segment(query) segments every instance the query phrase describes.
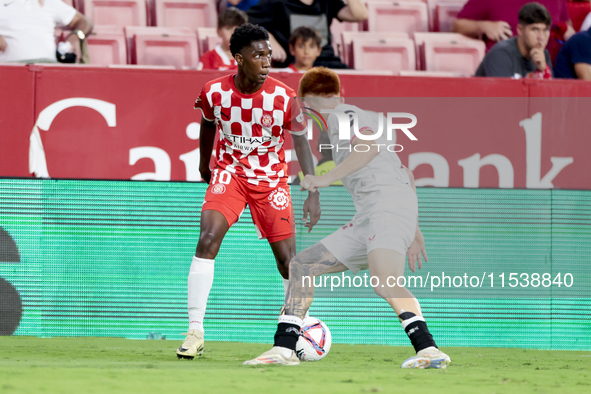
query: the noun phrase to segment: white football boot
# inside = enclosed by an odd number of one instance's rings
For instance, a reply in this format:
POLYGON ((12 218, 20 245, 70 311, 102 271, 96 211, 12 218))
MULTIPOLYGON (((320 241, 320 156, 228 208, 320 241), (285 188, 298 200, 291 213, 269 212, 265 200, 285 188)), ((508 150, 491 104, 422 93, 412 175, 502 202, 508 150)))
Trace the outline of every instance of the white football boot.
POLYGON ((410 368, 426 369, 428 368, 445 369, 450 362, 451 362, 450 357, 438 349, 436 348, 430 348, 419 351, 416 356, 409 358, 402 363, 401 368, 405 369, 410 368))
POLYGON ((296 355, 295 351, 286 348, 274 346, 272 349, 262 354, 258 357, 254 359, 250 360, 244 362, 243 365, 252 365, 269 364, 292 365, 299 365, 300 361, 296 355))
POLYGON ((176 351, 177 357, 179 358, 192 359, 196 356, 200 356, 203 354, 204 346, 204 333, 198 330, 189 330, 188 333, 183 333, 186 337, 183 343, 176 351))

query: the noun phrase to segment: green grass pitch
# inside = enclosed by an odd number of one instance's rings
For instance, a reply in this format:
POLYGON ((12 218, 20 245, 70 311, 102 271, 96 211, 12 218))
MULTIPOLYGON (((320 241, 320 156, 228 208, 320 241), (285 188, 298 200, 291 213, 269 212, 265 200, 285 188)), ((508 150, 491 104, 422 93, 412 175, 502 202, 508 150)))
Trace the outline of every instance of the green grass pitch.
POLYGON ((252 344, 221 342, 207 342, 203 357, 193 360, 178 360, 174 352, 180 342, 164 340, 130 340, 115 338, 64 338, 0 337, 0 393, 141 393, 270 393, 277 394, 313 392, 317 394, 332 393, 413 393, 429 392, 438 393, 591 393, 591 352, 482 348, 443 348, 451 356, 452 364, 445 370, 400 370, 400 363, 413 353, 411 347, 399 347, 334 344, 329 355, 323 360, 290 367, 278 366, 242 366, 243 361, 254 357, 269 348, 269 344, 252 344))

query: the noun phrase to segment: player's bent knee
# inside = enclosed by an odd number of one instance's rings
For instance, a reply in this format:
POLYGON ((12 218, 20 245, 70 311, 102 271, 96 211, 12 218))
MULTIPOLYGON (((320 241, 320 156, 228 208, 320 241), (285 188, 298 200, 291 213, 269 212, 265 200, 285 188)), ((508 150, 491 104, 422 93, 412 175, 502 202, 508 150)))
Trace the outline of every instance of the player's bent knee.
POLYGON ((196 257, 212 259, 216 257, 221 245, 222 239, 218 239, 219 237, 212 233, 202 233, 200 235, 196 250, 196 257))
POLYGON ((289 262, 285 264, 278 262, 277 263, 277 267, 279 272, 283 278, 284 279, 288 280, 289 278, 289 262))

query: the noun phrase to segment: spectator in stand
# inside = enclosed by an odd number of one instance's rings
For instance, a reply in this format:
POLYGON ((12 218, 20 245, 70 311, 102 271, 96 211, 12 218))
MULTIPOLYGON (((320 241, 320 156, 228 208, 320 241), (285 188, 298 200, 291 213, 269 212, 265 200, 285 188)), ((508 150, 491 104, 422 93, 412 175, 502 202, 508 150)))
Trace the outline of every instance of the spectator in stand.
POLYGON ((591 27, 589 30, 577 33, 567 41, 561 49, 558 55, 554 72, 555 78, 575 78, 585 80, 591 80, 591 27))
POLYGON ((54 33, 56 26, 65 25, 74 32, 68 39, 77 54, 77 59, 80 60, 80 40, 84 40, 92 30, 92 22, 72 7, 59 0, 5 0, 0 15, 0 62, 57 62, 56 51, 56 45, 54 33))
POLYGON ((245 12, 233 7, 229 7, 222 11, 218 17, 218 23, 217 34, 222 40, 222 44, 217 45, 214 49, 210 50, 202 55, 199 62, 198 69, 232 70, 237 69, 237 64, 230 51, 230 39, 235 29, 239 26, 248 23, 248 16, 245 12))
POLYGON ((552 79, 550 56, 546 47, 550 34, 551 18, 547 9, 539 3, 528 3, 520 9, 518 15, 517 36, 497 43, 485 56, 476 72, 476 76, 497 77, 510 77, 515 78, 532 77, 540 79, 552 79))
MULTIPOLYGON (((476 38, 484 38, 488 51, 495 43, 508 39, 516 34, 518 24, 517 15, 520 8, 532 0, 468 0, 453 22, 452 31, 476 38)), ((551 31, 548 47, 552 60, 556 56, 562 44, 575 33, 568 12, 566 0, 538 0, 549 12, 554 24, 551 31)))
POLYGON ((341 21, 360 22, 367 19, 367 10, 361 0, 350 0, 346 3, 342 0, 260 0, 258 4, 248 10, 250 22, 264 27, 270 34, 270 40, 273 52, 272 57, 275 67, 286 67, 294 61, 293 57, 289 53, 288 41, 291 33, 301 26, 310 26, 315 28, 320 34, 322 38, 322 50, 314 65, 332 68, 349 68, 335 55, 332 45, 332 38, 330 32, 330 25, 335 18, 341 21))
POLYGON ((318 32, 313 28, 304 26, 300 26, 292 33, 289 39, 289 52, 294 58, 294 63, 290 64, 286 71, 300 72, 303 73, 311 69, 322 50, 321 46, 322 38, 318 32))

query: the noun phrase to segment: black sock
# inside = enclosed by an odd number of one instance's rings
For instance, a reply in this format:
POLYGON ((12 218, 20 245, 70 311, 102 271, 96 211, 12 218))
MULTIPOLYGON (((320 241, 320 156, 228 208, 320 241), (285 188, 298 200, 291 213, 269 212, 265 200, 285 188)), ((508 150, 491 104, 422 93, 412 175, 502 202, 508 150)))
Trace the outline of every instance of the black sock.
POLYGON ((413 312, 404 312, 399 315, 401 322, 416 352, 432 346, 437 347, 427 327, 426 323, 422 317, 417 317, 413 312), (408 324, 404 322, 412 318, 416 318, 408 324))
POLYGON ((276 333, 274 337, 274 346, 284 347, 295 351, 297 342, 299 338, 299 334, 300 328, 298 325, 289 323, 279 323, 276 333))

